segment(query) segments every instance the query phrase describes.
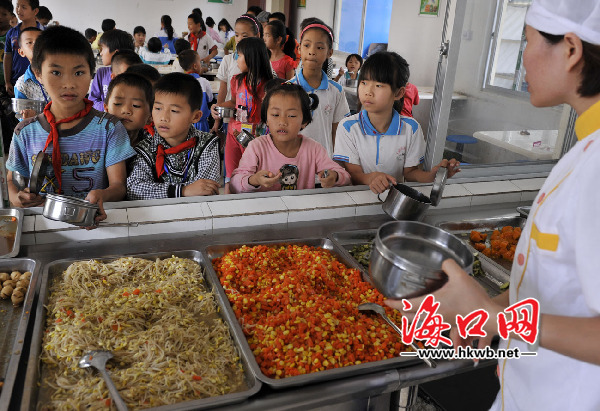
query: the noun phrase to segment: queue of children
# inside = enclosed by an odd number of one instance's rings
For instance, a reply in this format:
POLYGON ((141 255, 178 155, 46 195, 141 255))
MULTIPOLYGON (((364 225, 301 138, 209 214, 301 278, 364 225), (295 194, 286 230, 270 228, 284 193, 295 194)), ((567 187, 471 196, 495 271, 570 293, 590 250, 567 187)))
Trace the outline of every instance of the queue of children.
POLYGON ((432 182, 438 166, 449 166, 449 177, 458 172, 459 162, 446 160, 427 173, 419 168, 426 148, 421 128, 415 120, 401 114, 409 85, 408 63, 394 52, 378 52, 363 62, 359 55, 350 55, 336 82, 323 70, 333 52, 333 30, 318 18, 302 21, 298 54, 303 64, 296 69, 296 43, 281 20, 262 15, 261 23, 251 13, 240 16, 234 23, 235 52, 224 57, 217 76, 220 86, 217 101, 210 109, 213 96, 210 84, 202 75, 216 50, 199 11, 188 15, 189 39, 176 38, 169 15, 161 16, 161 32, 146 43, 146 30, 140 25, 131 34, 115 28, 104 31, 99 39, 103 66, 97 70, 91 46, 93 32, 84 35, 65 27, 53 27, 44 31, 32 25, 21 29, 16 39, 17 53, 32 62, 14 91, 27 98, 44 99, 48 104, 41 115, 29 115, 15 130, 7 162, 10 199, 14 206, 25 207, 43 204, 45 193, 61 193, 99 203, 101 210, 98 220, 105 218, 102 202, 219 194, 220 189, 226 193, 300 189, 340 186, 352 183, 367 185, 378 194, 399 181, 432 182), (39 152, 48 153, 52 164, 40 193, 30 193, 28 188, 20 190, 12 182, 12 172, 29 176, 39 152), (162 33, 173 45, 179 72, 161 76, 146 53, 169 55, 170 44, 163 44, 162 33), (357 104, 363 109, 352 116, 342 87, 349 80, 358 80, 357 104), (222 166, 218 136, 213 132, 228 120, 223 126, 226 136, 222 166), (237 139, 244 130, 258 136, 245 147, 237 139), (228 119, 221 118, 217 107, 233 109, 235 115, 228 119), (209 116, 214 118, 214 128, 210 131, 209 116), (91 85, 88 101, 86 82, 91 85))

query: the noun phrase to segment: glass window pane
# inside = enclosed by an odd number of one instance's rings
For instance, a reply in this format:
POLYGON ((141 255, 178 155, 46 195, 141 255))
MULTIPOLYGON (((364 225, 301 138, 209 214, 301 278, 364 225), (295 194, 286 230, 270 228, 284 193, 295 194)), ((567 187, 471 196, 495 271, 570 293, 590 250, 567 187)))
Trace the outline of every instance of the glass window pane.
POLYGON ((340 23, 338 38, 339 46, 339 50, 349 53, 358 53, 359 51, 363 13, 363 0, 342 0, 340 10, 341 8, 339 21, 340 23))

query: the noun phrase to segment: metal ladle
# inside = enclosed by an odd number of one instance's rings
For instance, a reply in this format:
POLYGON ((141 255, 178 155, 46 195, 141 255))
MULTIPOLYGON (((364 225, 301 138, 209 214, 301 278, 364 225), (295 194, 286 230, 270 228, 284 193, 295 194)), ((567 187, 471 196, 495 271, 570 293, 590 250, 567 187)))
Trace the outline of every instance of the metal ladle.
POLYGON ((127 411, 128 409, 125 403, 121 397, 108 372, 106 369, 106 364, 109 359, 113 358, 113 354, 109 351, 103 350, 96 350, 85 353, 79 361, 79 368, 85 368, 94 367, 99 371, 104 380, 117 409, 120 411, 127 411))
MULTIPOLYGON (((384 308, 380 305, 375 303, 363 303, 358 306, 359 311, 372 311, 380 315, 402 338, 402 332, 400 328, 393 322, 389 318, 385 312, 384 308)), ((423 361, 431 368, 435 368, 437 365, 434 361, 423 357, 423 361)), ((419 348, 413 343, 409 344, 416 352, 419 348)))

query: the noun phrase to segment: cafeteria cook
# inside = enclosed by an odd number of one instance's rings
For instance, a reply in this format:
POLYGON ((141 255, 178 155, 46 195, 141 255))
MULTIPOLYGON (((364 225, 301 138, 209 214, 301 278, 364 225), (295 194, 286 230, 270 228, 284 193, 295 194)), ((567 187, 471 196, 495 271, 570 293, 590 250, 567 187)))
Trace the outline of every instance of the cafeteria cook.
MULTIPOLYGON (((445 261, 442 267, 449 277, 448 284, 433 294, 440 305, 439 312, 447 323, 458 314, 465 315, 479 308, 487 309, 490 316, 484 328, 488 335, 479 341, 479 348, 490 343, 492 336, 498 333, 497 314, 510 305, 528 298, 538 299, 540 306, 539 330, 537 342, 530 346, 511 333, 509 339, 500 341, 500 348, 518 348, 522 351, 536 351, 538 355, 498 361, 498 374, 501 387, 491 410, 600 410, 600 347, 600 247, 597 240, 600 233, 600 194, 598 179, 600 175, 600 0, 534 0, 526 16, 526 32, 527 44, 523 57, 531 103, 537 107, 552 107, 566 102, 578 113, 575 129, 578 141, 555 166, 537 196, 517 247, 512 268, 510 290, 491 300, 479 285, 451 260, 445 261)), ((455 346, 471 344, 472 340, 461 340, 454 326, 451 333, 455 346)), ((405 313, 411 318, 421 302, 420 298, 411 300, 413 309, 405 313)), ((388 305, 401 310, 401 301, 386 301, 388 305)))

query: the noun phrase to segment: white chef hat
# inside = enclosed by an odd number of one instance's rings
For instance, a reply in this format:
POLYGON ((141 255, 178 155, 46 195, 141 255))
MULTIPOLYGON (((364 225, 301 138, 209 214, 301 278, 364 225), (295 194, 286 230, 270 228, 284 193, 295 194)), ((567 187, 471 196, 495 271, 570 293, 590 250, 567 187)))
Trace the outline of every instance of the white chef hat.
POLYGON ((600 0, 533 0, 526 17, 526 23, 539 31, 555 35, 562 35, 570 32, 574 33, 584 41, 593 44, 600 45, 600 0))

